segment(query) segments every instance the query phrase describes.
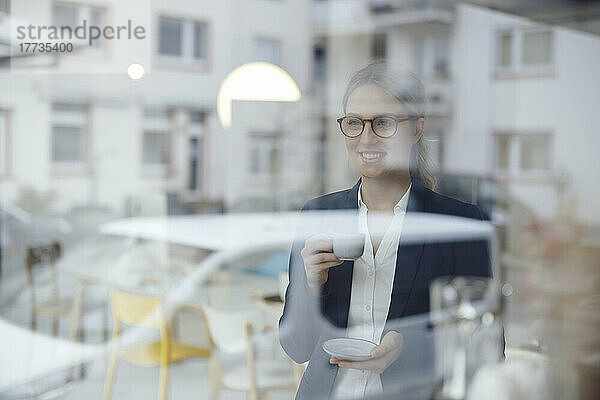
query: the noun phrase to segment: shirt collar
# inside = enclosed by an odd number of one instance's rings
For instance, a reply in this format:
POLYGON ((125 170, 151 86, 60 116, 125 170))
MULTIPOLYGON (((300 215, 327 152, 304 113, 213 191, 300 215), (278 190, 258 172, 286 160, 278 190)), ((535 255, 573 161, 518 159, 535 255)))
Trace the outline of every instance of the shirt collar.
MULTIPOLYGON (((399 201, 394 207, 394 213, 396 214, 400 212, 406 213, 410 192, 412 186, 412 182, 411 182, 405 193, 399 201)), ((367 209, 366 205, 362 201, 362 182, 358 189, 358 207, 359 209, 364 206, 365 209, 367 209)))

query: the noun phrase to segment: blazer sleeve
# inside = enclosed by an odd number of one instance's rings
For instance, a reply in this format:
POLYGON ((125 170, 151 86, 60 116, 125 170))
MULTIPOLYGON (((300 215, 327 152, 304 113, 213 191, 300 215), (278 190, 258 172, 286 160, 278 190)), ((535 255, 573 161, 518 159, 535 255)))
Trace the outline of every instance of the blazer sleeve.
MULTIPOLYGON (((305 237, 297 237, 292 246, 289 261, 289 282, 286 292, 284 310, 279 322, 279 339, 281 345, 290 358, 299 363, 303 363, 309 360, 319 338, 321 322, 320 311, 321 296, 315 295, 308 286, 303 260, 300 253, 305 243, 305 237)), ((308 210, 308 205, 304 205, 302 212, 308 210)))

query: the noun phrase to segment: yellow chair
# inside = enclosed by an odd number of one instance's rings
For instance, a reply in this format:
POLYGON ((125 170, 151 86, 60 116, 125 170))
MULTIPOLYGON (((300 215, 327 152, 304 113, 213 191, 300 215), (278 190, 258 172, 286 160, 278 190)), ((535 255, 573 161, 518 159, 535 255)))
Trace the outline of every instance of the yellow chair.
POLYGON ((123 359, 134 365, 143 366, 160 366, 158 398, 162 400, 167 399, 168 368, 170 363, 193 357, 201 357, 208 358, 211 353, 210 349, 196 347, 175 341, 171 337, 171 332, 163 308, 161 299, 149 296, 129 294, 111 290, 110 296, 114 322, 111 353, 106 376, 103 399, 108 400, 111 396, 114 375, 118 358, 123 359), (156 329, 160 330, 160 340, 158 341, 125 347, 120 346, 119 341, 122 331, 122 324, 139 327, 156 329))

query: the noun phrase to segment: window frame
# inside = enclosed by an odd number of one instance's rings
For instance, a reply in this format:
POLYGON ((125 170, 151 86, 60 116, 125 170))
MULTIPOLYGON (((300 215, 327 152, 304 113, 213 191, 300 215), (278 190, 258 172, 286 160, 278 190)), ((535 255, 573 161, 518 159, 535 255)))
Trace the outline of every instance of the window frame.
POLYGON ((281 67, 283 66, 283 40, 279 38, 266 36, 267 35, 258 35, 252 37, 252 41, 253 45, 252 47, 253 51, 252 58, 255 61, 261 61, 268 62, 281 67), (275 43, 278 45, 278 55, 277 53, 278 58, 277 62, 273 62, 273 60, 267 60, 258 57, 257 52, 258 45, 258 41, 261 41, 275 43))
POLYGON ((524 131, 500 131, 494 132, 493 155, 493 170, 498 177, 505 178, 547 178, 551 176, 554 157, 553 144, 554 146, 554 134, 550 131, 534 131, 530 132, 524 131), (548 154, 548 168, 536 168, 526 169, 522 167, 523 144, 524 140, 533 137, 542 137, 547 138, 548 154), (508 163, 507 168, 499 168, 499 152, 499 142, 500 138, 508 138, 508 163))
POLYGON ((142 176, 147 177, 168 176, 171 171, 173 163, 174 139, 175 128, 174 123, 174 113, 172 109, 168 107, 146 107, 141 110, 141 129, 139 151, 140 156, 139 160, 139 164, 142 176), (161 133, 167 135, 167 141, 169 145, 168 152, 168 159, 166 163, 147 163, 145 160, 145 142, 147 133, 161 133))
POLYGON ((186 195, 190 198, 200 198, 205 191, 207 178, 205 174, 207 158, 206 148, 207 144, 207 125, 208 111, 205 109, 186 109, 187 119, 184 129, 183 137, 186 144, 190 146, 189 152, 186 152, 185 164, 186 174, 184 179, 186 190, 186 195), (196 171, 192 172, 191 167, 191 146, 190 141, 196 139, 198 153, 196 153, 197 159, 196 171), (192 174, 196 177, 195 184, 195 188, 191 188, 191 182, 192 174), (193 117, 195 113, 201 116, 201 121, 195 121, 193 117))
POLYGON ((281 136, 278 132, 258 131, 252 131, 248 134, 247 159, 247 166, 246 170, 249 178, 254 184, 269 186, 275 185, 281 168, 281 154, 282 150, 281 141, 281 136), (252 153, 257 149, 259 156, 259 168, 258 173, 254 172, 252 168, 252 153), (279 168, 273 174, 271 171, 271 154, 274 149, 277 154, 278 160, 277 160, 279 168))
POLYGON ((208 20, 199 18, 189 18, 167 13, 161 13, 156 16, 157 36, 154 47, 154 54, 162 67, 173 69, 201 69, 207 71, 209 67, 211 48, 211 27, 208 20), (182 53, 180 56, 165 54, 161 53, 160 48, 161 31, 160 27, 161 19, 170 19, 182 21, 182 53), (195 48, 194 42, 195 40, 195 25, 202 25, 204 29, 203 43, 204 57, 199 59, 194 56, 195 48))
MULTIPOLYGON (((82 3, 74 1, 62 0, 53 0, 51 3, 51 15, 52 25, 59 26, 56 20, 54 7, 58 5, 75 8, 77 9, 77 17, 78 21, 77 24, 81 23, 81 21, 86 20, 91 24, 91 15, 93 10, 97 10, 100 11, 101 18, 100 25, 104 25, 109 18, 109 11, 107 7, 102 5, 82 3)), ((109 45, 109 41, 101 38, 94 42, 92 46, 90 46, 86 43, 85 47, 82 50, 88 58, 91 55, 104 53, 107 49, 109 45)), ((72 41, 82 40, 74 37, 72 41)))
POLYGON ((91 108, 89 104, 56 100, 51 102, 50 107, 51 112, 50 125, 50 145, 48 151, 51 168, 53 174, 71 173, 80 174, 89 172, 92 139, 91 136, 91 108), (58 126, 76 127, 81 129, 80 135, 83 135, 84 142, 81 149, 82 153, 82 159, 75 161, 63 161, 54 159, 54 128, 58 126), (59 111, 53 109, 57 105, 73 106, 81 108, 81 115, 75 116, 80 111, 70 110, 65 110, 59 111))
POLYGON ((493 42, 493 60, 492 64, 493 72, 495 78, 508 78, 538 76, 551 76, 555 74, 556 56, 556 35, 555 31, 552 27, 540 26, 529 27, 515 26, 510 27, 500 27, 495 30, 493 42), (523 64, 523 49, 524 35, 532 33, 549 33, 550 43, 550 59, 548 63, 534 64, 523 64), (510 64, 506 66, 501 65, 501 60, 502 36, 508 33, 511 37, 510 60, 510 64))
POLYGON ((451 38, 441 33, 436 34, 422 35, 418 36, 413 39, 413 47, 414 67, 416 71, 420 76, 429 81, 445 81, 451 79, 452 46, 452 42, 451 38), (446 69, 445 73, 438 73, 436 63, 440 54, 446 63, 446 69), (438 52, 438 47, 447 49, 442 53, 438 52))
POLYGON ((11 7, 11 1, 9 0, 4 0, 3 4, 5 5, 4 9, 0 9, 0 13, 5 13, 6 15, 10 15, 11 7))

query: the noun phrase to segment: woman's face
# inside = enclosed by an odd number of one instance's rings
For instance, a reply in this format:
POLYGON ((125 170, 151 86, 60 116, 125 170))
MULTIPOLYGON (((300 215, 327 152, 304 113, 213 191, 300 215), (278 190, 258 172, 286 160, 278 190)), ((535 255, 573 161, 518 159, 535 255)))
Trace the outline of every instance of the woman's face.
MULTIPOLYGON (((382 138, 375 135, 369 121, 365 122, 364 130, 360 136, 353 138, 344 136, 348 154, 360 171, 362 177, 378 177, 409 170, 410 152, 412 145, 416 143, 422 134, 425 119, 421 118, 417 121, 411 120, 398 123, 397 132, 389 138, 382 138)), ((355 89, 349 97, 346 106, 346 116, 354 116, 364 119, 371 119, 380 116, 392 116, 399 118, 411 116, 409 110, 393 96, 376 84, 365 84, 355 89)))

